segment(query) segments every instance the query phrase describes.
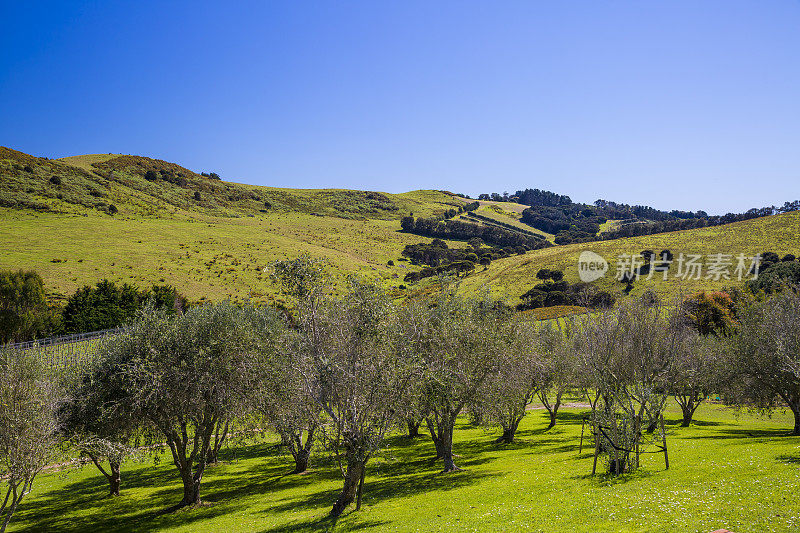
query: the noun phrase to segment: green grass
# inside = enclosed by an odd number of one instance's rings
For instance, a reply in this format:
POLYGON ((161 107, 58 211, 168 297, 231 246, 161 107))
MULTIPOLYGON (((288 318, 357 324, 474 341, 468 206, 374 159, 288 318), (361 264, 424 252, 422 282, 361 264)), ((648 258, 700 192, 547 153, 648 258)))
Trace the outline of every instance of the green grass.
MULTIPOLYGON (((329 259, 336 273, 356 273, 383 280, 388 287, 399 287, 406 272, 416 268, 398 260, 404 245, 430 240, 401 232, 396 220, 354 220, 335 217, 321 217, 303 213, 271 213, 239 218, 216 217, 173 219, 141 217, 112 217, 90 214, 86 216, 46 213, 0 208, 0 263, 5 268, 33 269, 40 273, 50 291, 68 295, 85 284, 93 284, 102 278, 144 286, 162 283, 172 284, 193 300, 204 298, 217 301, 222 299, 268 301, 276 290, 262 269, 272 261, 305 253, 329 259), (396 261, 394 266, 386 265, 389 259, 396 261)), ((455 247, 464 243, 450 243, 455 247)))
POLYGON ((791 426, 791 417, 781 412, 768 419, 714 405, 700 406, 694 426, 680 429, 676 405, 668 411, 670 470, 664 470, 663 455, 645 454, 641 471, 615 479, 605 475, 591 476, 591 448, 578 453, 581 409, 564 409, 558 426, 547 432, 544 411, 532 410, 520 426, 518 443, 506 447, 492 443, 495 435, 462 423, 457 429, 454 450, 463 472, 441 475, 429 437, 410 442, 402 436, 392 437, 383 453, 368 465, 363 511, 346 513, 335 525, 325 517, 342 484, 334 462, 318 454, 313 459, 313 469, 305 475, 288 475, 290 461, 270 448, 272 441, 241 445, 226 452, 221 464, 211 467, 203 481, 203 497, 209 506, 170 513, 162 512, 181 498, 181 486, 165 455, 156 466, 150 459, 123 469, 122 497, 115 499, 105 497, 105 481, 93 466, 41 475, 13 521, 11 531, 225 531, 396 531, 707 532, 724 527, 736 532, 796 531, 800 526, 800 437, 784 437, 791 426))
MULTIPOLYGON (((526 231, 535 233, 544 237, 552 243, 554 235, 542 231, 519 221, 519 215, 516 211, 503 210, 495 205, 490 206, 481 206, 476 212, 481 215, 496 221, 509 224, 515 227, 526 231), (510 216, 515 214, 518 216, 510 216)), ((511 204, 514 205, 521 205, 519 204, 511 204)))

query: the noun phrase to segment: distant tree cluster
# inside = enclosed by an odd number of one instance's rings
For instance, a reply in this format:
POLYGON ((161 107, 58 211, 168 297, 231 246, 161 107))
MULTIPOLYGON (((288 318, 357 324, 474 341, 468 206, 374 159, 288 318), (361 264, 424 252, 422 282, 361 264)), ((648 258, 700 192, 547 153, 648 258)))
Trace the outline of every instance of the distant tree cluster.
POLYGON ((150 289, 139 289, 126 283, 119 286, 107 280, 102 280, 93 287, 86 286, 78 290, 68 298, 62 313, 63 332, 68 333, 77 333, 103 330, 119 326, 134 317, 137 311, 142 308, 147 301, 152 301, 156 307, 165 309, 169 313, 183 312, 188 306, 187 301, 174 287, 153 285, 150 289))
POLYGON ((22 341, 51 334, 58 329, 58 320, 47 300, 46 293, 42 279, 35 271, 0 271, 0 343, 15 342, 22 341))
POLYGON ((522 303, 517 306, 521 310, 564 305, 575 305, 592 308, 606 308, 612 306, 615 301, 614 295, 607 291, 600 290, 590 284, 579 282, 572 285, 563 279, 563 272, 558 270, 540 269, 535 276, 542 281, 521 296, 522 303))
POLYGON ((435 239, 430 243, 420 243, 406 246, 401 254, 409 258, 413 264, 421 264, 427 266, 419 271, 407 273, 403 281, 412 283, 422 279, 440 274, 461 275, 471 273, 478 265, 489 266, 493 260, 514 255, 524 254, 527 250, 523 246, 500 248, 484 246, 481 238, 473 238, 468 241, 469 247, 465 248, 450 248, 442 239, 435 239))
POLYGON ((0 271, 0 343, 19 342, 55 335, 96 331, 117 327, 134 317, 137 311, 150 301, 157 307, 166 309, 170 313, 181 312, 188 307, 188 302, 173 286, 155 285, 148 289, 140 289, 128 284, 119 285, 104 279, 93 286, 85 286, 68 297, 63 307, 49 301, 41 278, 36 272, 14 271, 0 271))
POLYGON ((411 215, 401 219, 401 228, 406 232, 424 236, 445 239, 455 239, 466 240, 477 237, 489 244, 502 247, 512 246, 523 246, 529 250, 542 248, 550 244, 536 237, 494 226, 481 225, 457 220, 444 220, 437 218, 415 218, 411 215))
POLYGON ((566 244, 596 240, 605 240, 721 225, 800 209, 800 200, 789 202, 780 207, 773 206, 751 209, 743 213, 731 213, 711 216, 701 209, 695 212, 675 210, 665 211, 642 205, 631 205, 600 199, 592 205, 575 203, 567 196, 537 189, 526 189, 513 193, 481 193, 477 199, 501 202, 514 202, 532 206, 523 212, 522 222, 542 231, 556 235, 555 244, 566 244), (609 220, 619 221, 616 228, 598 235, 600 225, 609 220))

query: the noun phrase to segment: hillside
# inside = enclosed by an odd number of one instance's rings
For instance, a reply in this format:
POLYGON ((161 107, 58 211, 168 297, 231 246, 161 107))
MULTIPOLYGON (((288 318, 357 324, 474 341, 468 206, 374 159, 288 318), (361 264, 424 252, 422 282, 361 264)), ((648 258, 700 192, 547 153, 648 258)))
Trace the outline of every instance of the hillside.
POLYGON ((353 219, 398 219, 412 211, 422 215, 436 214, 463 201, 452 194, 432 191, 394 195, 371 191, 357 191, 336 189, 308 190, 255 186, 228 182, 192 171, 174 163, 138 156, 111 154, 100 154, 68 157, 55 160, 33 156, 0 146, 0 206, 58 213, 86 214, 90 211, 122 217, 135 216, 166 218, 195 218, 199 216, 236 217, 275 213, 304 213, 353 219))
MULTIPOLYGON (((242 185, 199 174, 174 163, 137 156, 97 154, 51 160, 0 147, 0 266, 36 270, 42 275, 50 292, 63 295, 104 278, 141 285, 169 282, 193 300, 218 299, 269 301, 275 297, 274 288, 262 269, 273 260, 307 253, 329 259, 338 274, 355 273, 378 277, 398 297, 415 288, 402 289, 404 274, 417 268, 401 258, 404 245, 432 240, 400 231, 400 219, 412 212, 416 216, 438 216, 466 201, 450 193, 432 190, 396 194, 346 190, 308 190, 242 185)), ((623 285, 613 280, 616 257, 621 253, 636 254, 645 249, 701 254, 722 253, 751 255, 766 251, 800 254, 800 213, 795 212, 719 226, 617 240, 551 247, 493 261, 487 268, 481 266, 464 280, 465 291, 476 292, 487 286, 513 303, 537 282, 535 275, 540 268, 564 270, 567 281, 578 282, 577 260, 581 250, 593 250, 610 262, 610 272, 595 284, 622 296, 623 285)), ((466 221, 537 232, 517 219, 526 206, 509 202, 482 201, 474 213, 482 219, 459 216, 466 221)), ((681 280, 671 275, 668 281, 642 280, 634 284, 633 295, 651 288, 664 295, 737 283, 733 281, 681 280)), ((447 241, 451 247, 465 247, 465 242, 447 241)), ((422 290, 433 281, 419 282, 422 290)))
MULTIPOLYGON (((782 255, 788 253, 797 255, 800 250, 800 212, 792 212, 718 226, 645 236, 559 246, 532 251, 522 256, 515 256, 495 261, 488 270, 477 272, 465 280, 464 285, 467 291, 475 291, 488 286, 494 294, 514 300, 538 282, 535 276, 538 270, 544 268, 564 271, 564 278, 571 283, 579 282, 578 259, 582 251, 587 250, 597 253, 609 263, 609 270, 603 279, 593 282, 600 288, 611 290, 621 296, 625 285, 614 279, 618 257, 622 254, 637 254, 644 250, 660 251, 668 248, 677 257, 680 253, 704 255, 704 261, 712 254, 753 255, 771 250, 782 255)), ((665 297, 707 288, 716 288, 741 284, 737 280, 689 279, 676 278, 677 264, 673 263, 666 281, 655 275, 649 280, 641 279, 634 284, 633 295, 640 294, 649 288, 665 297)))
POLYGON ((271 299, 275 290, 261 270, 271 261, 304 253, 328 258, 336 271, 378 275, 396 289, 409 267, 404 261, 390 267, 386 262, 397 259, 405 245, 430 240, 400 232, 399 218, 412 212, 419 216, 439 215, 449 208, 463 204, 463 199, 441 191, 416 191, 400 194, 344 190, 308 190, 242 185, 209 178, 172 163, 142 157, 107 154, 69 157, 57 160, 36 157, 6 148, 0 148, 0 265, 4 268, 37 270, 53 293, 67 294, 103 278, 141 285, 169 282, 192 299, 271 299), (153 182, 146 178, 149 170, 158 175, 153 182))

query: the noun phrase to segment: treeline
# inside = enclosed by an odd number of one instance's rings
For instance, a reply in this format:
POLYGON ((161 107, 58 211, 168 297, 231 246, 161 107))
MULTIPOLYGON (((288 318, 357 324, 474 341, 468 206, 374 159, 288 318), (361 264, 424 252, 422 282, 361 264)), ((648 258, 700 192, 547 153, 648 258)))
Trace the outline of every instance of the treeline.
POLYGON ((512 246, 522 246, 529 250, 539 249, 550 245, 540 238, 495 226, 489 226, 455 220, 444 220, 437 218, 416 218, 412 216, 402 217, 401 226, 403 231, 423 236, 443 239, 466 240, 473 238, 479 238, 487 243, 501 247, 512 246))
POLYGON ((93 286, 85 286, 69 296, 63 306, 48 299, 42 279, 35 271, 0 271, 0 343, 27 341, 57 335, 98 331, 117 327, 129 320, 148 302, 171 313, 180 312, 188 308, 188 302, 175 288, 167 285, 155 285, 145 289, 137 288, 126 283, 119 285, 104 279, 93 286))
POLYGON ((497 226, 506 229, 528 235, 541 240, 545 240, 545 237, 530 230, 524 228, 520 228, 511 224, 504 222, 473 212, 465 213, 466 218, 474 219, 479 222, 484 224, 497 226))
POLYGON ((774 207, 754 208, 742 213, 729 213, 725 215, 719 215, 701 217, 668 219, 664 220, 627 223, 613 230, 601 233, 599 239, 608 240, 626 237, 648 235, 683 230, 716 226, 773 215, 798 209, 797 202, 791 204, 787 203, 788 209, 774 207))
POLYGON ((523 212, 521 221, 544 232, 554 234, 556 244, 566 244, 653 234, 719 225, 793 211, 800 210, 800 200, 785 203, 780 207, 773 206, 750 209, 746 212, 712 216, 701 210, 695 212, 675 210, 665 211, 642 205, 629 205, 601 199, 596 200, 593 205, 575 203, 567 196, 537 189, 524 189, 512 194, 485 193, 478 196, 479 200, 489 200, 501 202, 514 202, 532 206, 523 212), (600 225, 609 220, 625 221, 618 228, 598 235, 600 225))

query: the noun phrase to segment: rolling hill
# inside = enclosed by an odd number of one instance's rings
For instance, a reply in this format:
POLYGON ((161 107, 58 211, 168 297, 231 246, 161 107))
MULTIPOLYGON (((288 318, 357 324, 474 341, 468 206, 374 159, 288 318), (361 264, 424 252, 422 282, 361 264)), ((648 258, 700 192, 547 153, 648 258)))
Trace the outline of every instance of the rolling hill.
MULTIPOLYGON (((379 278, 398 296, 405 294, 402 278, 416 267, 400 258, 405 245, 432 240, 400 231, 402 216, 438 216, 465 203, 465 199, 446 191, 428 190, 396 194, 335 189, 308 190, 247 185, 220 180, 211 173, 197 173, 176 164, 140 156, 97 154, 47 160, 0 146, 0 269, 36 269, 54 294, 63 295, 104 278, 141 285, 169 282, 193 300, 218 299, 269 301, 277 296, 263 268, 272 261, 305 253, 328 258, 337 274, 355 273, 379 278)), ((795 212, 713 227, 625 239, 552 247, 493 261, 487 268, 480 266, 462 282, 466 291, 477 292, 486 287, 513 302, 536 283, 535 273, 541 268, 562 269, 568 282, 578 281, 577 258, 582 250, 593 250, 611 262, 611 272, 596 284, 621 295, 624 286, 613 280, 615 258, 622 253, 635 254, 645 249, 669 249, 676 254, 744 253, 750 255, 769 250, 800 255, 800 213, 795 212)), ((521 231, 533 230, 517 220, 525 205, 509 203, 482 202, 475 213, 483 218, 463 218, 474 223, 497 224, 521 231)), ((634 285, 633 295, 650 287, 664 295, 736 283, 724 280, 677 280, 672 275, 668 281, 642 280, 634 285)), ((467 247, 465 242, 448 241, 449 246, 467 247)), ((431 280, 420 282, 423 289, 431 280)))

